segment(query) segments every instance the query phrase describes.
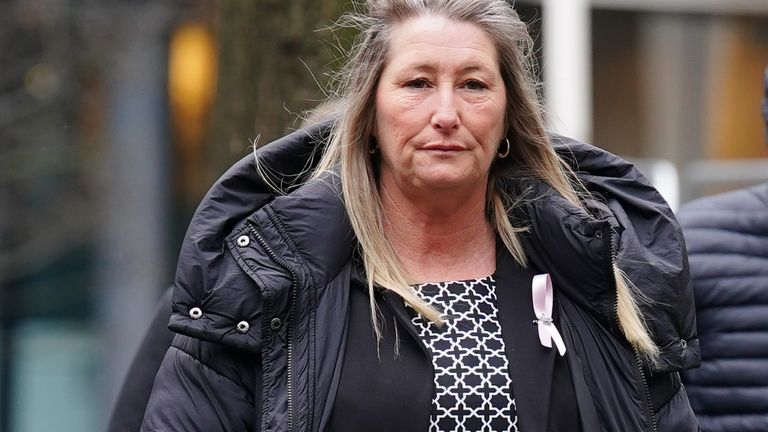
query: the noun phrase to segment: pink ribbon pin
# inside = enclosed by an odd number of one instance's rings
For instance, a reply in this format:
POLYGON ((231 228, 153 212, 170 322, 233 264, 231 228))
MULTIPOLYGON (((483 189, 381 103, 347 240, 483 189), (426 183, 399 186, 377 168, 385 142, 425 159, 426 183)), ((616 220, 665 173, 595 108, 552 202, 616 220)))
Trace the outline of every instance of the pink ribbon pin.
POLYGON ((542 345, 551 349, 553 339, 561 357, 565 354, 566 348, 563 340, 552 319, 553 299, 553 290, 551 280, 549 274, 538 274, 533 277, 532 287, 533 306, 536 318, 534 322, 538 327, 539 338, 542 345))

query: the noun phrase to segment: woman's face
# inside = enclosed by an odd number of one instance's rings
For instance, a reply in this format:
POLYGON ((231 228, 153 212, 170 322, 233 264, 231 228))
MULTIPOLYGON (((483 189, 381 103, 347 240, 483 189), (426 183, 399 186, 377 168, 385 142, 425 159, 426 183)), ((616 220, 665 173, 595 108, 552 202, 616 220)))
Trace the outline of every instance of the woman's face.
POLYGON ((376 90, 376 123, 375 134, 381 154, 381 180, 389 185, 392 181, 405 193, 486 187, 489 169, 504 133, 506 97, 494 43, 479 27, 469 23, 452 21, 439 16, 425 16, 406 20, 394 28, 388 57, 376 90))

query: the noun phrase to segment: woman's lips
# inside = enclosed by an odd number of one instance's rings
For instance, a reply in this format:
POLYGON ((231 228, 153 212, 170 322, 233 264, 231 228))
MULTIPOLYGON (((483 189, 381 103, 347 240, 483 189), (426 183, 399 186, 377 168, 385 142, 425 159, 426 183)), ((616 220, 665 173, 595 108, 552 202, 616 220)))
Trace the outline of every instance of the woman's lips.
POLYGON ((465 150, 463 146, 458 145, 454 144, 428 144, 422 147, 423 150, 433 151, 448 152, 454 152, 461 151, 465 150))

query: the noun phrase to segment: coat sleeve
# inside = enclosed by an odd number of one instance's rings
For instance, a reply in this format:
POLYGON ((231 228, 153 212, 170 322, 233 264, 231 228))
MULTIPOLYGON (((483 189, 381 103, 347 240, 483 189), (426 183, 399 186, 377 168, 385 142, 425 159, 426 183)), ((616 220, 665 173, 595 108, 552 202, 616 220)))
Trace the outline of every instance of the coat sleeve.
POLYGON ((252 431, 257 418, 257 409, 254 398, 257 366, 260 360, 256 356, 234 349, 184 336, 178 335, 166 355, 155 379, 153 390, 147 406, 141 430, 146 432, 165 431, 209 432, 218 431, 252 431))

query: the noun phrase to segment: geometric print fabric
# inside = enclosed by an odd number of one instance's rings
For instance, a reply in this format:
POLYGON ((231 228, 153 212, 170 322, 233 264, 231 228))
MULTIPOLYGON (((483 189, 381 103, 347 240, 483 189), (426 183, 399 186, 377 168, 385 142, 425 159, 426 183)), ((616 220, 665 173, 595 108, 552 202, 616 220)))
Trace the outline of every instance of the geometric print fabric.
POLYGON ((415 285, 415 289, 425 301, 443 312, 444 325, 440 328, 417 314, 412 320, 422 340, 432 354, 435 391, 433 395, 430 432, 453 431, 518 431, 516 409, 505 346, 501 335, 493 276, 488 276, 480 279, 415 285))

